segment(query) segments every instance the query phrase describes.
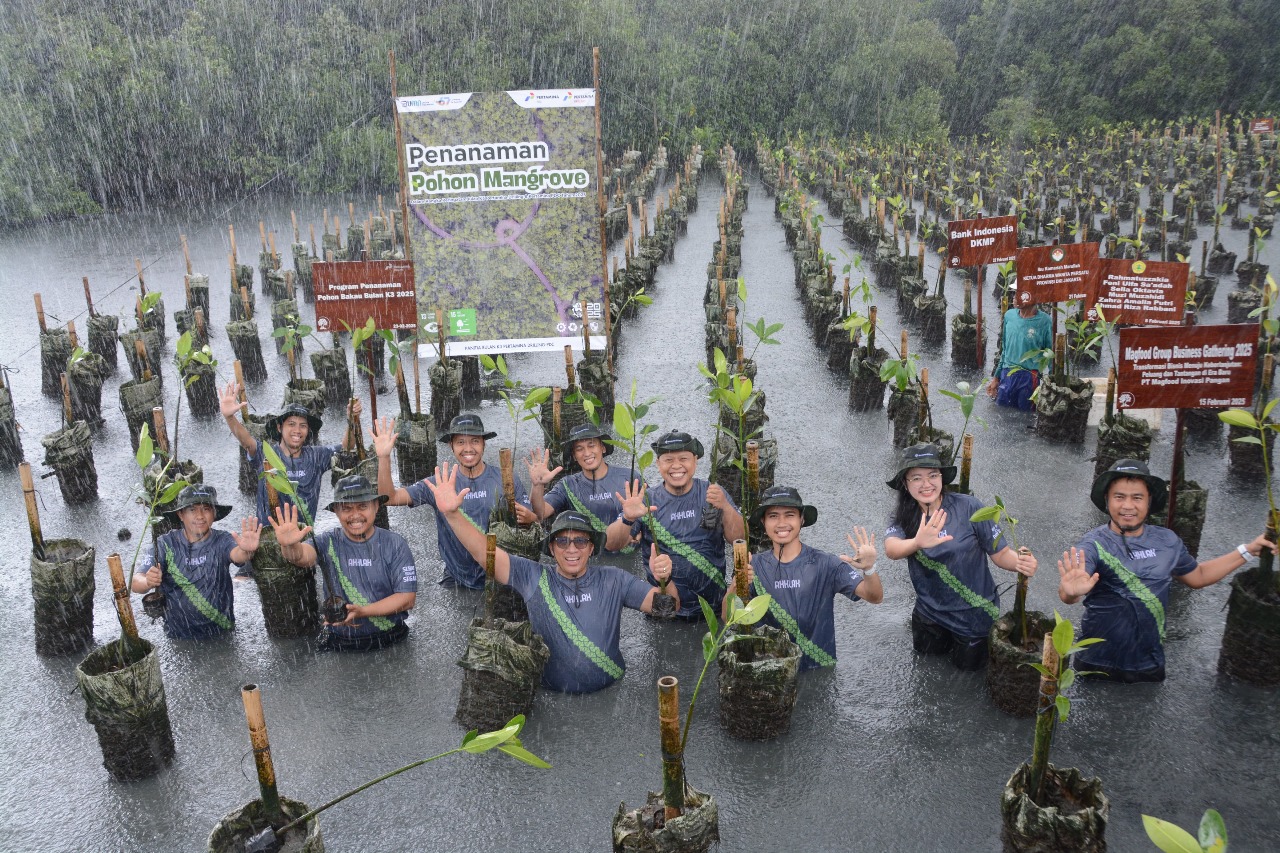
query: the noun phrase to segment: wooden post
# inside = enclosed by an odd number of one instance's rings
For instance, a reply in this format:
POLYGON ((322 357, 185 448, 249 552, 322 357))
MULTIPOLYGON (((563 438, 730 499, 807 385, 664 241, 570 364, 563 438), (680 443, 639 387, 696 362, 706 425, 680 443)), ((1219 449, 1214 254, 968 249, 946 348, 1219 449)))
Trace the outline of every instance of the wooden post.
POLYGON ((1041 802, 1041 789, 1048 762, 1050 748, 1057 715, 1055 704, 1058 688, 1058 675, 1060 668, 1060 660, 1053 643, 1052 631, 1044 635, 1042 664, 1053 676, 1041 674, 1032 759, 1026 792, 1029 798, 1039 806, 1041 802))
POLYGON ((744 605, 752 599, 752 591, 747 579, 749 559, 748 546, 746 539, 738 539, 733 542, 734 575, 735 593, 744 605))
POLYGON ((158 406, 152 408, 152 416, 155 435, 155 443, 159 451, 168 456, 170 452, 165 418, 163 408, 158 406))
POLYGON ((240 403, 239 411, 241 417, 242 423, 247 423, 247 397, 242 366, 241 362, 237 359, 233 364, 234 375, 237 388, 237 396, 240 403))
POLYGON ((375 379, 372 368, 374 363, 373 339, 371 338, 365 342, 365 346, 367 355, 367 363, 370 369, 366 376, 368 384, 370 403, 370 414, 372 419, 376 421, 378 417, 377 402, 377 392, 375 379))
POLYGON ((311 256, 318 256, 318 252, 317 247, 314 228, 314 223, 309 223, 310 246, 311 256))
POLYGON ((565 345, 564 350, 565 368, 568 384, 567 388, 571 393, 576 387, 576 378, 571 345, 565 345))
POLYGON ((563 390, 557 386, 552 388, 552 408, 553 436, 556 443, 560 445, 562 438, 561 410, 563 390))
POLYGON ((194 311, 194 323, 198 337, 200 341, 207 341, 208 339, 206 327, 206 323, 203 308, 196 308, 194 311))
POLYGON ((60 382, 62 391, 63 413, 66 426, 70 426, 73 422, 73 413, 71 403, 71 398, 68 380, 65 372, 60 374, 60 382))
POLYGON ((446 330, 444 320, 443 309, 436 309, 435 313, 436 317, 438 338, 438 358, 443 365, 447 365, 446 350, 446 330))
POLYGON ((412 348, 413 356, 413 375, 415 400, 414 413, 421 413, 420 359, 419 345, 415 337, 412 348))
MULTIPOLYGON (((594 106, 594 121, 595 135, 597 200, 599 223, 599 234, 603 279, 603 314, 606 343, 605 351, 606 369, 607 376, 612 377, 613 357, 611 342, 612 338, 611 300, 610 292, 612 282, 609 276, 606 221, 607 204, 604 192, 604 174, 601 135, 601 120, 602 98, 600 84, 600 50, 597 46, 592 49, 593 67, 593 83, 595 91, 594 106)), ((587 319, 584 306, 584 338, 586 334, 587 319)), ((586 354, 590 353, 589 345, 586 354)))
POLYGON ((142 381, 149 381, 152 377, 152 371, 144 342, 141 336, 134 340, 135 353, 142 367, 142 381))
POLYGON ((844 318, 848 316, 850 304, 850 280, 849 276, 845 276, 843 282, 842 304, 841 317, 844 318))
POLYGON ((78 342, 78 338, 75 327, 74 321, 68 321, 67 326, 69 341, 73 351, 79 346, 78 342))
MULTIPOLYGON (((401 191, 396 193, 397 202, 400 206, 404 235, 404 258, 411 259, 409 225, 410 220, 407 187, 407 169, 404 157, 404 149, 401 125, 399 119, 399 111, 394 107, 397 103, 397 77, 394 51, 389 51, 389 64, 397 156, 401 191)), ((393 223, 391 224, 393 252, 396 238, 396 230, 393 223)), ((415 389, 417 384, 417 370, 415 366, 415 389)), ((443 360, 443 346, 439 357, 443 360)))
POLYGON ((143 268, 141 264, 140 258, 135 258, 135 263, 136 273, 138 281, 140 294, 145 296, 147 292, 144 277, 143 268))
POLYGON ((755 439, 746 441, 746 493, 743 497, 744 506, 750 499, 750 505, 753 510, 758 501, 759 485, 759 442, 755 439))
POLYGON ((929 419, 928 388, 929 386, 928 367, 921 367, 919 374, 919 385, 918 432, 923 439, 929 419))
POLYGON ((124 636, 133 642, 139 638, 130 597, 130 590, 124 575, 121 558, 117 552, 107 556, 107 562, 112 585, 117 614, 124 636))
POLYGON ((985 358, 983 332, 983 322, 984 318, 983 307, 983 292, 985 288, 985 267, 980 265, 977 269, 976 286, 977 297, 976 324, 976 364, 978 369, 983 370, 985 358))
POLYGON ((282 824, 285 819, 281 809, 261 699, 261 692, 256 684, 247 684, 242 687, 242 699, 248 724, 250 739, 256 765, 264 819, 274 826, 282 824))
POLYGON ((253 309, 248 296, 247 288, 241 286, 239 290, 240 292, 241 301, 246 320, 253 320, 253 309))
POLYGON ((736 308, 729 308, 726 313, 726 325, 728 340, 728 347, 730 352, 736 351, 738 337, 736 319, 736 308))
POLYGON ((591 356, 591 351, 588 322, 588 302, 584 299, 581 304, 582 320, 582 332, 584 347, 584 358, 591 356))
POLYGON ((48 331, 46 319, 43 307, 41 293, 33 293, 39 329, 42 334, 48 331))
POLYGON ((266 252, 268 248, 264 221, 260 219, 259 224, 261 251, 266 252))
POLYGON ((296 211, 291 209, 291 220, 293 231, 293 242, 296 243, 300 242, 300 235, 296 211))
POLYGON ((504 501, 513 524, 515 523, 516 513, 515 506, 516 502, 514 484, 513 454, 511 448, 500 448, 500 466, 503 489, 504 501))
POLYGON ((960 478, 959 490, 964 493, 970 493, 970 483, 974 436, 970 433, 964 433, 962 440, 962 448, 960 478))
POLYGON ((485 605, 485 624, 491 624, 494 618, 495 601, 497 588, 496 581, 496 534, 487 533, 485 537, 486 541, 486 555, 485 564, 486 582, 485 605))
POLYGON ((1105 401, 1104 418, 1105 422, 1110 423, 1113 419, 1117 377, 1115 368, 1109 368, 1108 372, 1105 401))
POLYGON ((41 528, 30 463, 25 461, 19 464, 20 477, 28 520, 33 554, 37 560, 46 560, 45 546, 41 528))
POLYGON ((658 679, 660 740, 663 759, 663 790, 665 819, 670 820, 683 814, 685 789, 682 749, 680 733, 678 679, 673 676, 664 676, 658 679))
POLYGON ((91 293, 88 277, 84 276, 82 280, 84 292, 88 309, 89 316, 93 317, 97 316, 91 293))

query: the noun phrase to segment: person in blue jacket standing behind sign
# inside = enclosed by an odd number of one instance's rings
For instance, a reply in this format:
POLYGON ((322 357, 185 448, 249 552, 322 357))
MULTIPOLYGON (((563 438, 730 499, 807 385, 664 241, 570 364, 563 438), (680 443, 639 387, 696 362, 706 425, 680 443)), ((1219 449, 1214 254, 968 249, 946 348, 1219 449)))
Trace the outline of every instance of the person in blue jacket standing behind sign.
POLYGON ((1003 316, 1001 357, 986 392, 1001 406, 1016 407, 1023 411, 1031 411, 1034 407, 1031 397, 1040 380, 1041 355, 1045 350, 1052 351, 1053 343, 1051 318, 1032 302, 1007 310, 1003 316))

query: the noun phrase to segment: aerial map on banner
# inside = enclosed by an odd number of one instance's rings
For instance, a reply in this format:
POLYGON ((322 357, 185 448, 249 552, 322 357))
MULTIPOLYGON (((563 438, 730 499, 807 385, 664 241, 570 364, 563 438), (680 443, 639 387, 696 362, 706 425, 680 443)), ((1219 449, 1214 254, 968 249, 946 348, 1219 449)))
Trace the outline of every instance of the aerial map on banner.
POLYGON ((404 145, 411 255, 415 267, 419 313, 424 340, 434 340, 436 310, 446 315, 449 356, 516 351, 554 351, 569 345, 582 348, 584 322, 594 348, 604 349, 604 303, 597 195, 594 88, 435 95, 398 98, 396 104, 404 145))

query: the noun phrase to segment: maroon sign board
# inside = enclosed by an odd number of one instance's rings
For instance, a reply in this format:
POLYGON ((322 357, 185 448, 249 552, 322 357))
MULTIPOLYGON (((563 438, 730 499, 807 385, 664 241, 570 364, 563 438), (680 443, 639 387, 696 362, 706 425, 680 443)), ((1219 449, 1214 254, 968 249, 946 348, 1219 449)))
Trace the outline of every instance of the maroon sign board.
POLYGON ((1020 248, 1017 253, 1017 278, 1016 305, 1082 300, 1091 305, 1097 297, 1097 276, 1099 260, 1099 243, 1072 243, 1047 246, 1020 248))
POLYGON ((1018 225, 1016 216, 1005 216, 979 219, 959 220, 948 223, 948 266, 952 268, 970 267, 1007 262, 1014 259, 1017 253, 1018 225))
POLYGON ((1250 134, 1267 134, 1275 132, 1275 118, 1257 118, 1250 121, 1250 134))
POLYGON ((1254 384, 1258 364, 1257 349, 1258 325, 1244 324, 1167 328, 1137 327, 1122 329, 1119 334, 1119 353, 1117 406, 1122 409, 1157 408, 1248 407, 1252 405, 1254 384))
POLYGON ((418 326, 414 269, 411 260, 395 261, 357 261, 312 263, 315 298, 316 329, 322 332, 337 332, 366 325, 368 318, 373 317, 377 330, 417 330, 418 326))
POLYGON ((1096 304, 1090 306, 1089 319, 1097 319, 1096 307, 1101 309, 1106 320, 1124 325, 1181 326, 1183 322, 1189 265, 1185 263, 1104 258, 1100 260, 1096 304))

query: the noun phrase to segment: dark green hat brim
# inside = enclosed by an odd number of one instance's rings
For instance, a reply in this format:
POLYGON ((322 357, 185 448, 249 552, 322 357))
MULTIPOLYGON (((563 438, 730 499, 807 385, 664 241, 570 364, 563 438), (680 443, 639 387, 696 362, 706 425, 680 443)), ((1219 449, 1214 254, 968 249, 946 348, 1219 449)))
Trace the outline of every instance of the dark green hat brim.
MULTIPOLYGON (((1113 469, 1101 473, 1094 481, 1090 495, 1092 503, 1102 512, 1109 515, 1107 508, 1107 494, 1110 486, 1115 480, 1125 478, 1142 480, 1147 484, 1150 495, 1150 504, 1149 513, 1154 514, 1167 508, 1168 494, 1166 481, 1154 475, 1133 471, 1118 471, 1113 469)), ((1118 465, 1127 460, 1122 460, 1116 463, 1118 465)))
POLYGON ((751 514, 749 522, 753 525, 761 525, 765 509, 772 507, 789 507, 801 510, 802 520, 802 528, 811 526, 816 522, 818 515, 816 507, 802 503, 798 504, 789 500, 778 500, 767 503, 763 503, 755 508, 751 514))
POLYGON ((284 409, 281 413, 272 418, 266 425, 266 433, 269 440, 277 443, 281 441, 282 433, 282 422, 290 416, 301 416, 306 418, 309 429, 306 443, 310 444, 318 442, 318 435, 323 423, 321 418, 312 414, 304 406, 293 404, 284 409))
POLYGON ((574 517, 579 515, 576 511, 566 510, 557 516, 551 528, 543 542, 543 553, 549 556, 554 556, 551 551, 552 539, 559 533, 565 531, 576 531, 588 534, 593 544, 593 556, 600 556, 604 551, 606 537, 604 532, 596 531, 585 518, 574 517))
POLYGON ((390 498, 386 495, 379 494, 375 492, 371 493, 361 493, 347 497, 342 500, 332 500, 326 507, 327 511, 336 512, 335 507, 341 504, 370 502, 376 500, 380 507, 388 502, 390 498))

